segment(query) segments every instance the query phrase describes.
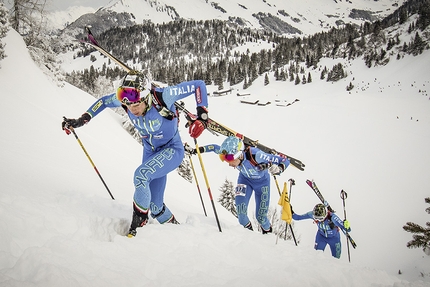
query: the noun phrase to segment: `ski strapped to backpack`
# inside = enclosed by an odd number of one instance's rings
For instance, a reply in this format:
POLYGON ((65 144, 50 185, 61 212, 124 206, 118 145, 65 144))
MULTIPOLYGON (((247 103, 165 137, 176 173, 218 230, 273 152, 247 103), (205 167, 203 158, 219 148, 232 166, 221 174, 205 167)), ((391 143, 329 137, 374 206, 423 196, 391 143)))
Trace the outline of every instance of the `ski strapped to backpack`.
MULTIPOLYGON (((177 113, 172 111, 167 108, 163 99, 160 92, 156 92, 154 88, 151 91, 152 102, 152 106, 158 111, 160 115, 169 120, 173 120, 176 117, 178 117, 177 113)), ((115 57, 98 44, 93 35, 89 27, 85 27, 85 29, 88 34, 88 38, 89 42, 85 41, 80 41, 81 43, 86 44, 94 48, 101 53, 111 59, 128 73, 133 70, 124 63, 115 57)), ((140 72, 134 71, 138 74, 142 77, 147 77, 140 72)), ((155 85, 152 82, 151 85, 155 85)))
MULTIPOLYGON (((306 180, 306 182, 311 188, 315 193, 320 200, 327 208, 330 214, 331 213, 336 213, 324 198, 322 194, 319 190, 315 182, 310 180, 306 180)), ((350 234, 341 229, 351 244, 354 249, 355 249, 357 245, 350 235, 350 234)))
MULTIPOLYGON (((304 170, 305 164, 299 160, 295 158, 285 154, 277 151, 245 136, 209 118, 208 117, 207 124, 207 129, 211 132, 218 135, 219 134, 226 136, 235 136, 243 140, 244 144, 250 146, 256 147, 263 151, 267 153, 275 154, 288 159, 290 162, 290 164, 302 171, 304 170)), ((133 71, 123 62, 118 59, 99 45, 95 39, 89 27, 85 27, 88 34, 88 41, 80 41, 83 43, 89 45, 94 48, 101 53, 111 59, 127 72, 133 71)), ((185 113, 185 116, 192 120, 196 119, 195 115, 191 113, 185 108, 183 103, 174 102, 178 111, 181 111, 185 113)), ((162 116, 161 112, 159 111, 162 116)))
MULTIPOLYGON (((275 154, 288 159, 293 166, 303 171, 305 166, 301 161, 295 158, 280 152, 279 152, 260 143, 257 140, 253 140, 229 128, 210 118, 207 118, 207 129, 217 134, 223 135, 227 137, 229 136, 233 136, 237 137, 243 141, 245 145, 250 146, 256 147, 266 153, 275 154)), ((185 108, 185 106, 181 103, 176 102, 175 105, 179 111, 184 112, 186 117, 189 119, 193 119, 195 116, 185 108)))

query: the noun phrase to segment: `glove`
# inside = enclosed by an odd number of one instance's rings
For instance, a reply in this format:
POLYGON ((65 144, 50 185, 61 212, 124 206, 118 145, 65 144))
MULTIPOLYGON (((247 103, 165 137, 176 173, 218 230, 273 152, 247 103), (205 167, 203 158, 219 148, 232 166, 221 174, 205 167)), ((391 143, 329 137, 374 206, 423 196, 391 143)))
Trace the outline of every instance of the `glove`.
POLYGON ((207 109, 206 108, 202 106, 198 106, 197 109, 197 119, 192 122, 189 126, 189 132, 190 136, 194 138, 198 138, 207 127, 208 113, 207 109))
POLYGON ((87 113, 84 113, 80 118, 76 119, 69 119, 63 116, 62 129, 68 134, 72 133, 70 127, 74 128, 78 128, 89 122, 91 120, 91 116, 87 113))
POLYGON ((343 222, 344 226, 346 230, 350 230, 350 225, 349 221, 345 219, 343 222))
POLYGON ((197 149, 193 148, 186 143, 185 142, 184 149, 186 154, 188 155, 192 155, 196 154, 196 150, 197 149))
POLYGON ((199 106, 195 109, 197 109, 197 116, 198 120, 200 120, 206 123, 207 125, 208 115, 208 109, 207 111, 206 107, 202 106, 199 106))
POLYGON ((189 127, 189 132, 190 136, 194 138, 198 138, 200 136, 207 126, 203 121, 199 120, 196 120, 192 122, 189 127))
POLYGON ((269 170, 269 172, 273 175, 279 175, 284 171, 285 167, 282 163, 278 165, 271 165, 268 170, 269 170))
POLYGON ((261 163, 256 166, 259 171, 261 171, 267 169, 271 166, 271 163, 261 163))

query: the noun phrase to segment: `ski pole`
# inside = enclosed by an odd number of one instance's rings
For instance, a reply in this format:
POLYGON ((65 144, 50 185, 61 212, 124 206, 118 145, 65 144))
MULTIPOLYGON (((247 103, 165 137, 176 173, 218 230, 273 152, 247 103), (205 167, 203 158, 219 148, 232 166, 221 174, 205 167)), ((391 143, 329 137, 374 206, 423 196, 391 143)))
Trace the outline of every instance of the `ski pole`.
POLYGON ((196 184, 199 195, 201 201, 205 216, 207 217, 207 215, 204 203, 202 197, 198 181, 198 179, 197 179, 194 167, 191 157, 191 155, 189 155, 189 158, 191 166, 193 173, 193 174, 196 184))
MULTIPOLYGON (((341 197, 343 203, 344 215, 345 220, 347 219, 346 212, 345 204, 345 200, 347 197, 347 193, 342 189, 340 193, 340 197, 341 197)), ((348 233, 346 230, 347 243, 348 258, 349 262, 351 262, 350 255, 350 249, 348 237, 348 233)))
MULTIPOLYGON (((290 207, 291 205, 291 198, 292 190, 292 186, 295 185, 295 180, 291 178, 289 180, 290 184, 290 188, 289 195, 290 207)), ((296 246, 297 246, 297 242, 292 228, 292 226, 290 223, 290 227, 292 235, 293 238, 296 246)))
MULTIPOLYGON (((287 227, 289 226, 296 246, 297 246, 297 242, 295 238, 294 232, 291 225, 286 222, 285 235, 284 240, 286 240, 287 227)), ((280 189, 279 184, 275 175, 273 175, 273 177, 275 181, 277 188, 279 196, 281 196, 281 192, 280 189)), ((278 239, 278 236, 277 237, 278 239)), ((276 242, 277 244, 277 241, 276 242)))
POLYGON ((212 205, 215 216, 219 231, 222 232, 222 231, 218 217, 215 206, 211 191, 206 173, 203 162, 202 158, 196 138, 194 138, 195 147, 198 155, 199 161, 201 166, 205 181, 208 191, 208 192, 212 205))
MULTIPOLYGON (((109 189, 102 177, 98 170, 97 169, 94 163, 87 152, 79 138, 76 133, 73 127, 69 126, 69 128, 72 132, 77 140, 79 144, 83 150, 85 154, 89 160, 93 167, 96 172, 101 180, 103 184, 107 190, 110 196, 113 200, 115 199, 109 189)), ((65 116, 64 119, 66 119, 65 116)))
POLYGON ((289 199, 291 204, 291 199, 292 187, 290 186, 295 185, 295 180, 291 178, 289 179, 290 185, 289 199))

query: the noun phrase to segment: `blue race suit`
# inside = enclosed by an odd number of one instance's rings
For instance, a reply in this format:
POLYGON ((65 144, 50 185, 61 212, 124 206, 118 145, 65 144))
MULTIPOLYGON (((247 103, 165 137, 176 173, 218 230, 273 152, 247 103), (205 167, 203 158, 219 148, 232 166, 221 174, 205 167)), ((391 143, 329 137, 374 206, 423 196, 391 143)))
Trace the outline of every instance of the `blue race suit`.
MULTIPOLYGON (((127 110, 128 115, 131 121, 142 137, 143 151, 142 163, 136 170, 133 177, 135 189, 134 198, 134 207, 143 213, 147 213, 149 208, 152 217, 157 219, 160 223, 164 223, 170 220, 173 216, 171 212, 164 203, 164 193, 166 185, 167 174, 177 168, 183 160, 184 150, 178 129, 178 118, 176 117, 171 120, 163 118, 154 106, 149 106, 147 112, 142 116, 137 117, 127 110)), ((198 80, 179 83, 177 86, 170 86, 162 88, 155 88, 155 92, 158 94, 162 93, 163 100, 167 108, 172 111, 176 111, 175 101, 182 99, 191 95, 195 96, 197 106, 201 106, 208 107, 206 86, 203 81, 198 80)), ((93 118, 107 107, 112 108, 121 106, 121 102, 117 98, 115 93, 104 96, 96 101, 87 111, 93 118)))
MULTIPOLYGON (((247 151, 242 152, 243 154, 243 159, 237 168, 240 172, 237 181, 237 185, 235 191, 235 202, 239 223, 245 227, 250 227, 251 223, 247 213, 249 202, 254 190, 255 192, 255 197, 256 209, 255 213, 258 222, 264 231, 269 231, 271 226, 270 222, 267 216, 270 200, 270 175, 267 169, 261 169, 257 164, 265 163, 282 164, 287 168, 289 164, 289 160, 285 158, 275 155, 266 153, 255 147, 249 147, 251 156, 255 161, 250 158, 246 156, 247 151)), ((203 146, 203 152, 207 152, 211 151, 220 154, 220 146, 215 144, 203 146)))
MULTIPOLYGON (((350 232, 352 228, 345 229, 343 222, 335 213, 330 213, 323 222, 314 222, 317 224, 318 228, 316 235, 314 248, 317 250, 321 250, 324 251, 327 244, 329 245, 331 250, 332 256, 336 258, 340 258, 341 254, 341 244, 340 237, 339 228, 346 232, 350 232)), ((293 219, 296 220, 313 219, 313 211, 310 211, 302 215, 298 215, 293 212, 293 219)))

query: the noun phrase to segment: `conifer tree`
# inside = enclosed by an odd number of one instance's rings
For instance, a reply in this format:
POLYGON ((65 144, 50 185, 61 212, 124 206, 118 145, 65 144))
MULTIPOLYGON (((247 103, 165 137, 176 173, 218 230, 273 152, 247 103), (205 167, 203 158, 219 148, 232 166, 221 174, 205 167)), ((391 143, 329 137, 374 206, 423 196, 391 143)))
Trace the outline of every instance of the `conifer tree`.
POLYGON ((226 178, 224 183, 220 188, 220 195, 218 199, 218 202, 225 208, 229 211, 236 217, 237 217, 237 212, 235 204, 235 193, 233 183, 227 179, 226 178))
MULTIPOLYGON (((410 248, 423 248, 424 253, 425 252, 430 252, 430 223, 428 220, 426 223, 426 227, 423 227, 418 224, 410 222, 407 222, 403 227, 404 230, 413 234, 413 240, 412 240, 407 243, 407 247, 410 248)), ((430 197, 425 198, 426 203, 430 204, 430 197)), ((430 207, 429 207, 425 209, 426 213, 430 214, 430 207)))
POLYGON ((2 41, 2 40, 6 35, 9 29, 9 24, 7 19, 7 15, 8 13, 3 3, 0 3, 0 60, 4 59, 6 56, 4 50, 5 45, 2 41))
POLYGON ((178 166, 177 171, 179 175, 191 183, 192 183, 193 177, 191 169, 191 166, 188 160, 184 157, 184 158, 180 165, 178 166))
POLYGON ((33 45, 35 41, 40 41, 41 34, 42 26, 45 24, 46 20, 44 15, 45 13, 46 0, 14 0, 12 4, 10 21, 13 29, 14 29, 23 36, 27 46, 33 45))
POLYGON ((296 85, 300 84, 301 81, 298 74, 297 73, 295 80, 295 85, 296 85))
POLYGON ((264 81, 264 85, 267 86, 270 82, 268 77, 268 73, 266 73, 265 76, 264 81))

